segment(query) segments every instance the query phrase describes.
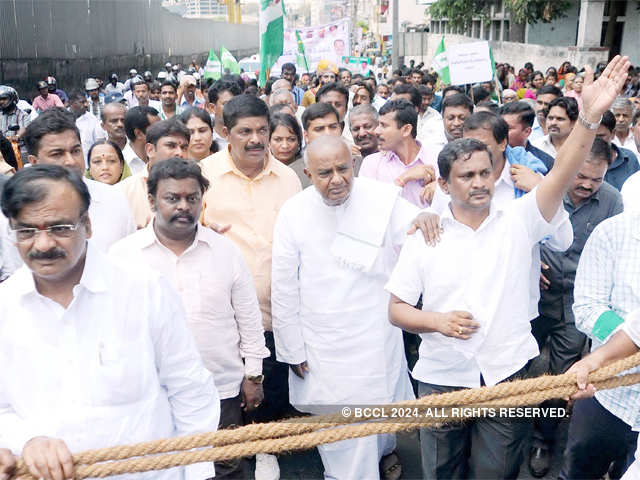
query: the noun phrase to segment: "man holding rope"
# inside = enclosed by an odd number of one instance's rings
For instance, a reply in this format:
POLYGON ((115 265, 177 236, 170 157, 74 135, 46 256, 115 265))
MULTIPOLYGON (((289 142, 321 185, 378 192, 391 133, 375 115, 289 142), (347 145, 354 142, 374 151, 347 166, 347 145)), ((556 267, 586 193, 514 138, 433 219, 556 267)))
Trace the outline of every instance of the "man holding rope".
MULTIPOLYGON (((424 395, 495 384, 525 375, 528 361, 540 354, 530 328, 529 300, 532 251, 538 242, 554 231, 554 226, 568 215, 561 206, 563 197, 588 155, 603 113, 611 106, 627 77, 628 59, 616 56, 595 83, 588 67, 583 94, 584 107, 578 121, 559 152, 553 169, 534 189, 504 208, 491 203, 494 187, 492 157, 486 145, 475 139, 457 140, 447 145, 439 155, 440 187, 452 197, 441 221, 444 232, 437 246, 428 246, 417 236, 408 239, 386 289, 392 294, 389 307, 391 322, 410 332, 421 334, 420 357, 412 373, 419 382, 419 394, 424 395), (422 312, 414 307, 421 294, 423 299, 422 312)), ((420 430, 424 478, 516 478, 518 473, 530 427, 525 423, 503 418, 486 418, 462 425, 420 430)))

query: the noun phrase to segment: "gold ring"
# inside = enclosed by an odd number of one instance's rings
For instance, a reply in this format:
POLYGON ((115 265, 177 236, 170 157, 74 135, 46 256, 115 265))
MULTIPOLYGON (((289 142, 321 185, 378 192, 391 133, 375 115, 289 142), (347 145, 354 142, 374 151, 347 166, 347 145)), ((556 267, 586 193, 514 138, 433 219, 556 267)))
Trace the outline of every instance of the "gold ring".
POLYGON ((459 327, 458 329, 458 333, 460 336, 463 332, 463 331, 462 327, 459 327))

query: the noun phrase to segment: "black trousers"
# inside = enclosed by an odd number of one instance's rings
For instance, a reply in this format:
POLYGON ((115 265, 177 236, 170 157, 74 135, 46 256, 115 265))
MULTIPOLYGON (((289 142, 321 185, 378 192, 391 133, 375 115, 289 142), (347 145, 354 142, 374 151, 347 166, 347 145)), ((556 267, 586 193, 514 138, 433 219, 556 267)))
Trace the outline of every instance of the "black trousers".
MULTIPOLYGON (((235 397, 221 400, 221 412, 220 416, 219 429, 235 428, 243 425, 243 414, 241 406, 241 395, 235 397)), ((215 468, 215 479, 243 479, 248 478, 246 461, 242 458, 237 458, 223 461, 214 462, 215 468)))
MULTIPOLYGON (((424 428, 420 430, 420 438, 423 478, 428 479, 493 479, 517 479, 524 456, 524 449, 531 432, 531 421, 526 418, 517 420, 497 417, 476 419, 461 423, 455 423, 436 428, 424 428)), ((435 393, 441 393, 463 389, 464 388, 419 383, 419 396, 423 396, 435 393)), ((503 381, 524 377, 527 366, 518 372, 503 381)))
MULTIPOLYGON (((560 319, 542 315, 531 322, 532 332, 541 351, 546 343, 549 353, 549 367, 547 372, 553 375, 562 374, 574 363, 580 359, 587 343, 587 337, 575 327, 573 319, 567 320, 563 314, 560 319)), ((534 419, 533 446, 538 447, 552 444, 555 439, 556 431, 561 419, 552 417, 542 417, 534 419)), ((547 408, 565 407, 566 402, 560 399, 543 402, 541 406, 547 408)))
POLYGON ((272 331, 264 331, 265 343, 270 352, 270 356, 264 359, 262 364, 264 379, 263 385, 264 393, 264 399, 260 406, 249 414, 245 413, 244 419, 246 424, 253 423, 264 423, 278 420, 286 417, 295 415, 297 411, 289 404, 288 375, 289 365, 276 360, 275 344, 272 331))
POLYGON ((572 480, 576 479, 587 480, 602 478, 607 472, 611 463, 615 462, 618 466, 609 476, 613 480, 621 477, 634 460, 634 455, 637 445, 638 433, 633 431, 630 426, 608 411, 594 398, 590 398, 576 401, 572 413, 562 469, 559 475, 560 480, 572 480))

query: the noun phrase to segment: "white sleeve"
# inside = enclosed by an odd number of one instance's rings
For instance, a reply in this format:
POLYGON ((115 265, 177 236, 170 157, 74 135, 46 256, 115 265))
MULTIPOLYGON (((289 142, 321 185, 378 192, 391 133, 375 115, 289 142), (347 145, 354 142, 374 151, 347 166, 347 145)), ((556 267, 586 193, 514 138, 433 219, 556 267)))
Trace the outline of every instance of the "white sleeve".
POLYGON ((391 235, 392 242, 394 246, 401 247, 404 243, 409 229, 413 221, 422 211, 416 206, 398 195, 390 217, 389 231, 391 235))
POLYGON ((420 231, 408 237, 402 249, 397 263, 391 275, 389 280, 385 286, 385 290, 394 295, 406 303, 412 305, 416 305, 420 296, 424 291, 424 285, 421 264, 420 252, 427 247, 420 231))
POLYGON ((521 197, 513 201, 510 206, 511 214, 516 216, 516 218, 524 227, 530 240, 532 246, 540 241, 552 236, 561 224, 569 220, 568 214, 561 203, 551 222, 547 222, 540 211, 537 201, 537 187, 532 190, 521 197))
POLYGON ((574 234, 571 222, 567 213, 561 205, 551 222, 551 225, 556 228, 553 233, 545 239, 544 244, 551 250, 557 252, 563 252, 570 248, 574 239, 574 234))
POLYGON ((640 309, 636 309, 628 314, 622 327, 625 332, 638 347, 640 347, 640 309))
POLYGON ((287 213, 289 206, 285 203, 278 214, 274 230, 273 241, 271 291, 273 331, 278 361, 290 364, 300 364, 306 360, 305 344, 301 329, 299 316, 300 308, 300 284, 299 280, 300 254, 290 226, 296 223, 290 223, 287 213))
MULTIPOLYGON (((177 435, 184 435, 202 432, 213 432, 217 430, 220 417, 220 399, 212 375, 204 366, 187 324, 180 297, 164 279, 151 280, 149 304, 149 319, 155 351, 155 361, 160 383, 166 390, 171 409, 177 435)), ((213 462, 206 462, 185 467, 185 480, 200 480, 214 476, 213 462)))

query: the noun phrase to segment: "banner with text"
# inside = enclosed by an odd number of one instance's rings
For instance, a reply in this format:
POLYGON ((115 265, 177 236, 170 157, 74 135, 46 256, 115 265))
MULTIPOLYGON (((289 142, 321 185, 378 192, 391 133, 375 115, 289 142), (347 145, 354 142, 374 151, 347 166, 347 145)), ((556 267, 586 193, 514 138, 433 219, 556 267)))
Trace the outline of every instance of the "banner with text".
MULTIPOLYGON (((338 66, 342 66, 342 57, 350 55, 350 18, 345 18, 335 22, 313 27, 293 28, 285 28, 283 54, 271 70, 271 76, 279 76, 283 64, 288 62, 296 64, 298 56, 298 45, 296 37, 296 30, 298 31, 304 45, 304 49, 310 71, 315 71, 317 65, 320 60, 327 60, 334 63, 338 66)), ((297 65, 297 72, 301 73, 305 71, 304 65, 297 65)))
POLYGON ((448 60, 450 77, 452 85, 456 85, 471 84, 481 82, 491 81, 493 77, 492 72, 492 65, 488 41, 481 42, 465 43, 456 44, 447 46, 446 52, 448 60))

